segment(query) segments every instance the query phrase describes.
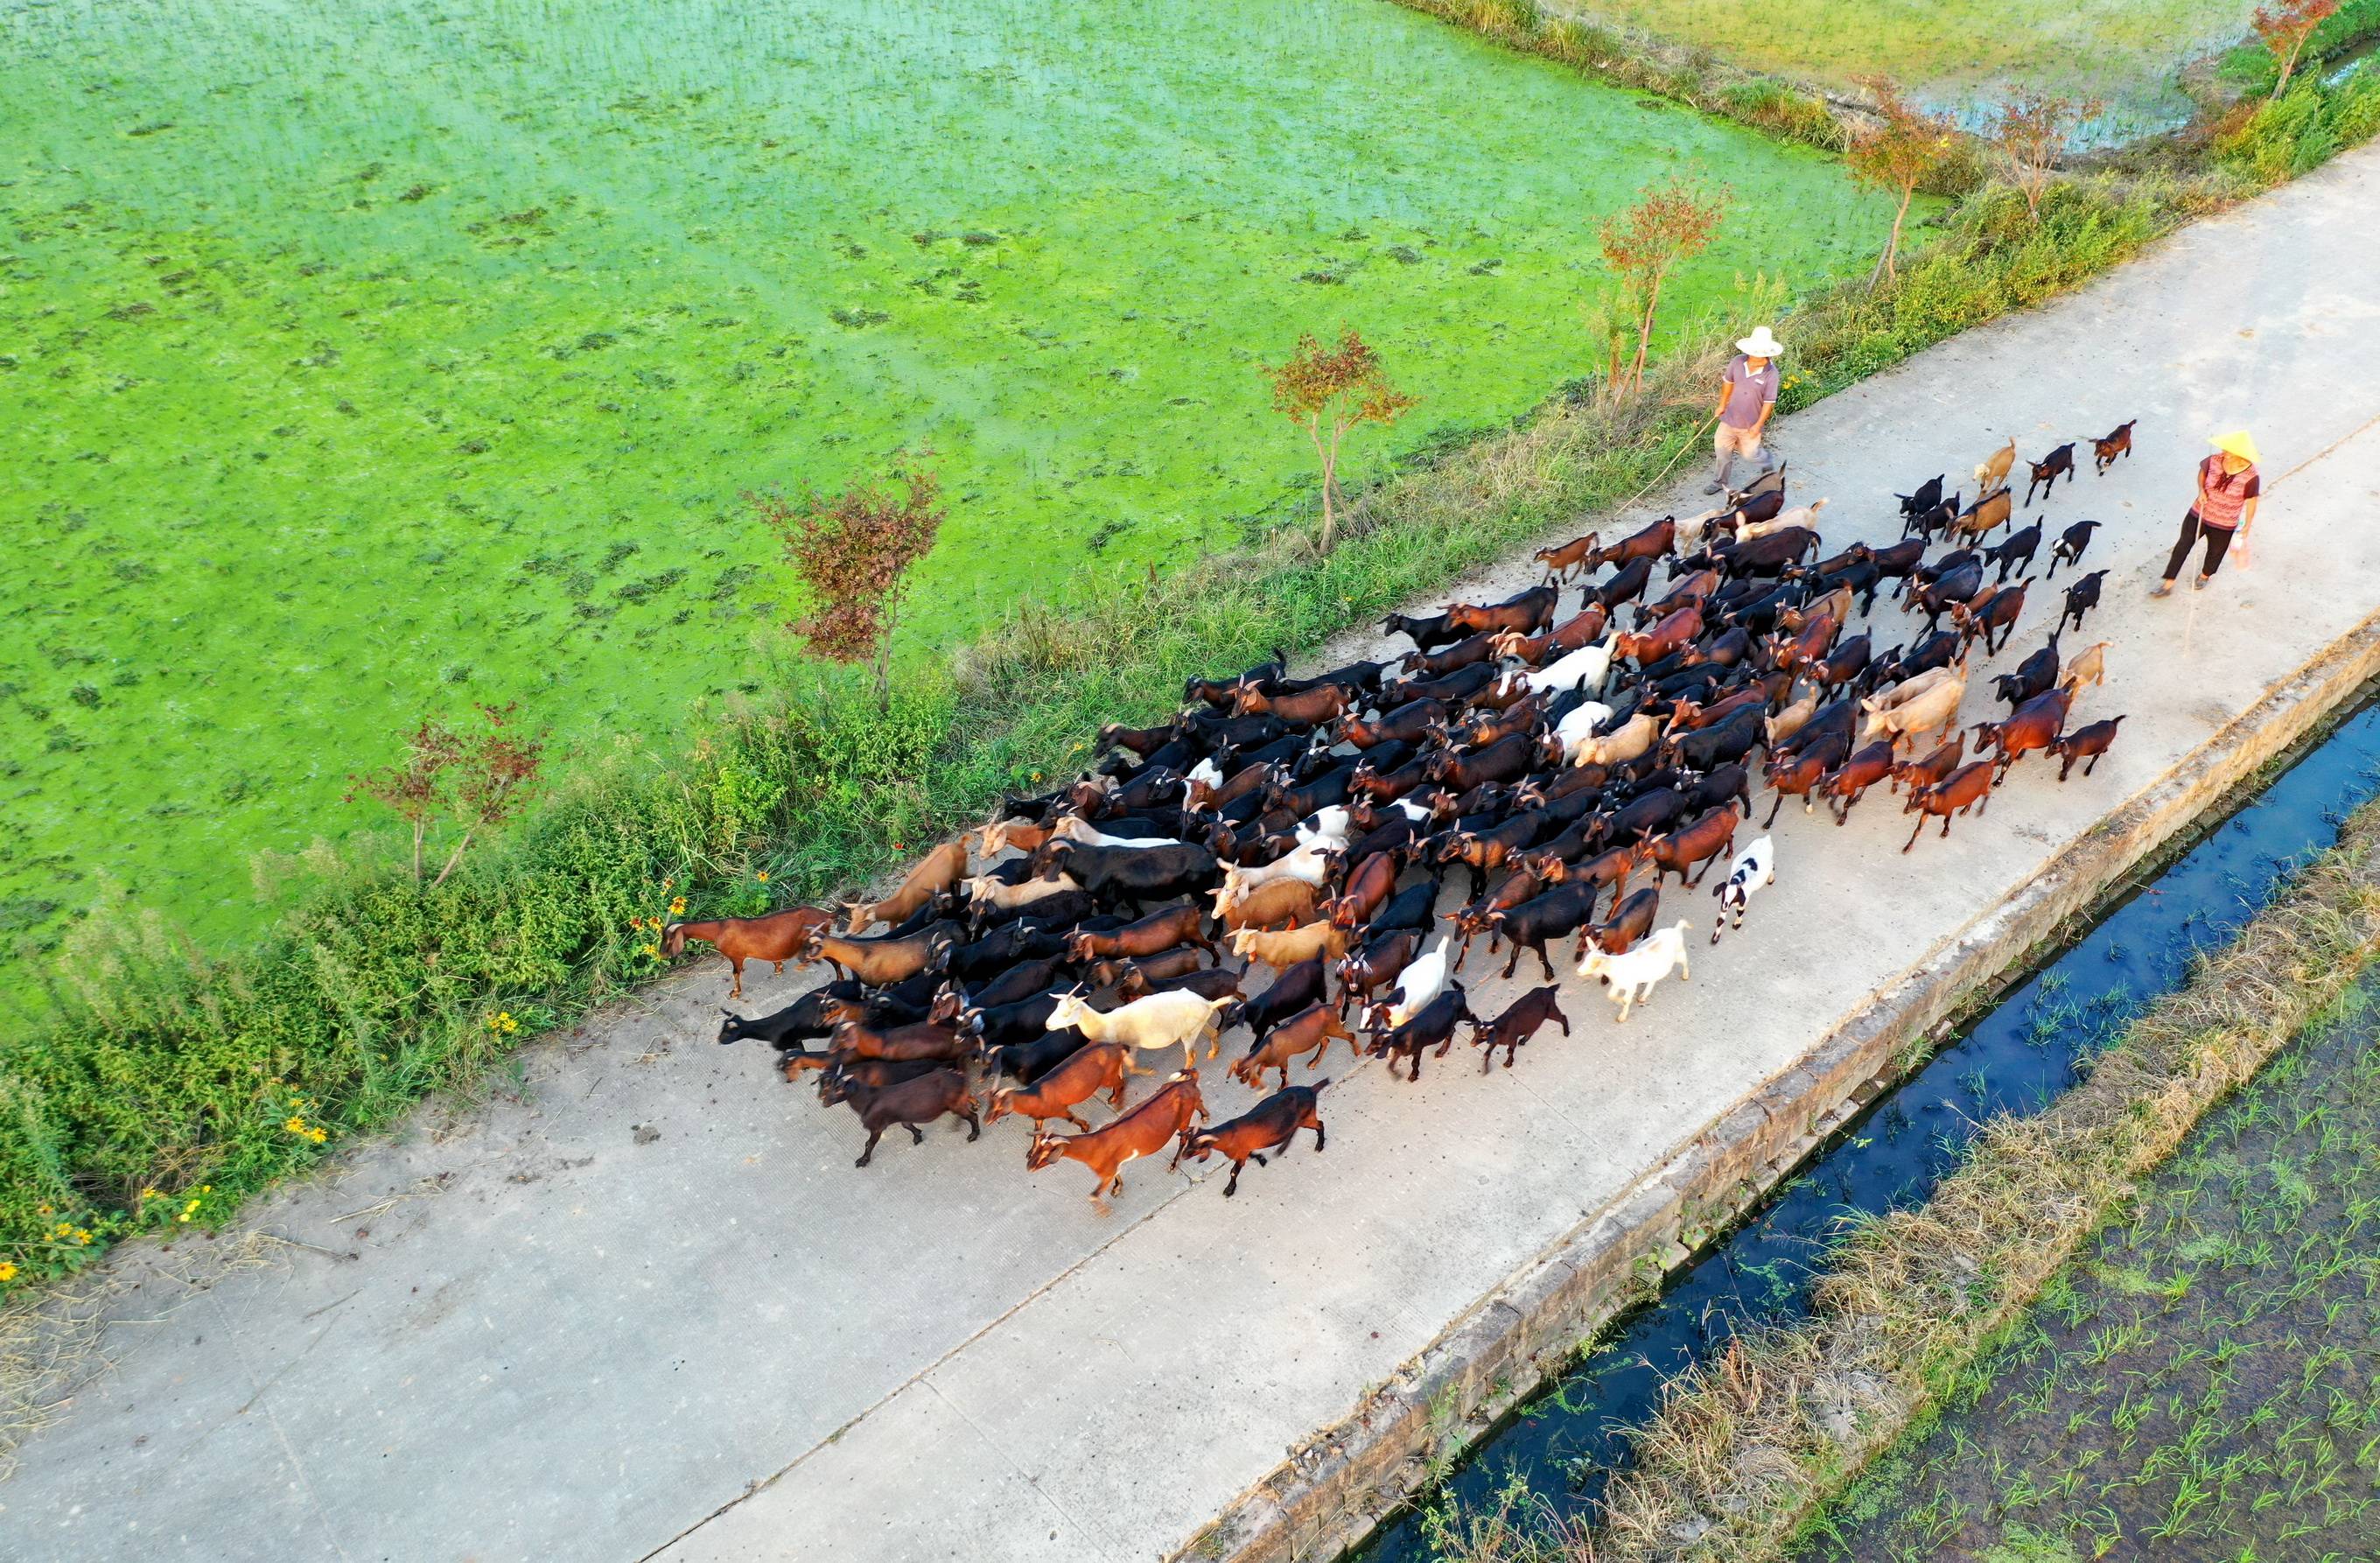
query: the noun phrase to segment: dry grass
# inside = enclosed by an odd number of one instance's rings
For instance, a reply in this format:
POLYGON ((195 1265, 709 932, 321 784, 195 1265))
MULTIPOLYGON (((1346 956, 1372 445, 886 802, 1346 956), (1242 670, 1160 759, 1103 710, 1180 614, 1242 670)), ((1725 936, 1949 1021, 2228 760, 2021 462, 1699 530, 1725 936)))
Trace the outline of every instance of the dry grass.
POLYGON ((1738 1339, 1724 1357, 1680 1377, 1638 1440, 1636 1467, 1612 1484, 1603 1521, 1593 1534, 1567 1536, 1551 1548, 1497 1525, 1464 1555, 1479 1563, 1560 1557, 1574 1561, 1772 1558, 1805 1519, 1906 1426, 1954 1374, 2019 1318, 2050 1276, 2132 1191, 2137 1179, 2168 1157, 2211 1105, 2246 1081, 2315 1014, 2338 998, 2380 945, 2380 804, 2358 812, 2337 846, 2178 992, 2143 1016, 2081 1083, 2038 1117, 1996 1119, 1980 1133, 1965 1163, 1924 1206, 1880 1218, 1852 1236, 1831 1259, 1805 1324, 1738 1339))

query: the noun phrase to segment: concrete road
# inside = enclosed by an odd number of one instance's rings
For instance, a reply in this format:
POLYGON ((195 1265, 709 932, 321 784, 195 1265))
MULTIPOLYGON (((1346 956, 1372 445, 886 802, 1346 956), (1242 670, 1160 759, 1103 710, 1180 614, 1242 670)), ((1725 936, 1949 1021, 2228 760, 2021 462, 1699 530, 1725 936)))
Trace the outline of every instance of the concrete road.
MULTIPOLYGON (((476 1108, 427 1108, 407 1133, 261 1207, 252 1227, 293 1241, 263 1267, 214 1268, 141 1246, 124 1252, 102 1371, 28 1445, 0 1499, 0 1555, 30 1559, 1141 1559, 1167 1556, 1314 1431, 1342 1416, 1511 1275, 1809 1046, 1865 997, 1981 918, 2112 808, 2158 781, 2212 731, 2374 612, 2380 580, 2380 148, 2184 235, 2076 298, 1970 335, 1785 424, 1798 497, 1829 495, 1828 544, 1896 536, 1888 494, 1972 464, 2010 433, 2028 453, 2138 417, 2137 453, 2110 475, 2060 486, 2046 517, 2107 521, 2089 563, 2112 568, 2104 608, 2069 645, 2110 639, 2107 685, 2082 697, 2075 720, 2129 713, 2120 745, 2087 783, 2029 761, 1983 817, 1900 855, 1908 825, 1880 793, 1843 829, 1792 811, 1779 824, 1779 877, 1748 923, 1622 1029, 1597 991, 1566 993, 1575 1035, 1544 1034, 1510 1073, 1459 1052, 1410 1085, 1336 1053, 1324 1102, 1330 1144, 1249 1172, 1229 1203, 1216 1180, 1134 1166, 1111 1214, 1093 1210, 1080 1166, 1026 1174, 1021 1125, 888 1142, 860 1172, 856 1120, 771 1076, 765 1052, 712 1045, 723 974, 701 965, 565 1043, 529 1050, 519 1092, 476 1108), (2242 422, 2259 434, 2270 484, 2253 562, 2204 595, 2147 601, 2209 431, 2242 422)), ((2039 643, 2055 604, 2040 587, 2003 670, 2039 643)), ((1472 1002, 1490 1013, 1524 984, 1488 981, 1474 958, 1472 1002)), ((1707 923, 1709 897, 1670 891, 1664 913, 1707 923)), ((1209 1067, 1207 1095, 1220 1117, 1249 1099, 1209 1067)), ((783 1001, 798 983, 761 977, 747 1008, 783 1001)), ((1995 714, 1979 678, 1966 719, 1995 714)), ((1695 507, 1698 478, 1658 507, 1695 507)))

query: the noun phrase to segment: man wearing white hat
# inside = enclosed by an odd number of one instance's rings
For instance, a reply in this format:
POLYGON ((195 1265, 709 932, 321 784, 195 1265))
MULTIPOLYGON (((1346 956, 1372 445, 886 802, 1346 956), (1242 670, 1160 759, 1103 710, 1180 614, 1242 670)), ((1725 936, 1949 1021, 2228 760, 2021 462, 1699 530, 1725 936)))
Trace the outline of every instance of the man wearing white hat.
POLYGON ((1740 355, 1730 361, 1723 374, 1714 437, 1717 466, 1714 478, 1706 487, 1706 494, 1716 495, 1726 490, 1733 460, 1739 456, 1758 461, 1764 472, 1771 466, 1761 439, 1778 397, 1779 375, 1776 361, 1782 347, 1764 324, 1736 342, 1740 355))
POLYGON ((2205 543, 2204 562, 2192 588, 2203 591, 2218 569, 2236 535, 2242 547, 2242 563, 2246 561, 2246 542, 2257 510, 2261 490, 2257 446, 2246 430, 2220 433, 2211 441, 2216 450, 2198 466, 2196 502, 2186 515, 2162 580, 2151 594, 2159 598, 2169 594, 2194 544, 2204 536, 2205 543))

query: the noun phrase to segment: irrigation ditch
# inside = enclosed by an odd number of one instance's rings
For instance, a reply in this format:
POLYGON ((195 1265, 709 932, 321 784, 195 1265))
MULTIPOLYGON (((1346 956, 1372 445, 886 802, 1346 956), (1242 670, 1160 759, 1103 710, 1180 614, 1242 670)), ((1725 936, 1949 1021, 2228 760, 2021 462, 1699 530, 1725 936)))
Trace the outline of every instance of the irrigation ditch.
POLYGON ((1424 1494, 1348 1556, 1364 1563, 1417 1563, 1439 1555, 1445 1528, 1458 1517, 1528 1506, 1563 1524, 1591 1520, 1610 1477, 1625 1465, 1630 1434, 1657 1409, 1662 1387, 1691 1364, 1714 1360, 1740 1333, 1807 1316, 1813 1278, 1837 1238, 1855 1220, 1925 1202, 1989 1118, 2041 1111, 2155 999, 2180 987, 2197 957, 2232 939, 2308 861, 2333 844, 2347 815, 2380 793, 2380 687, 2366 684, 2338 714, 2220 800, 2000 983, 1977 994, 1932 1056, 1834 1130, 1751 1210, 1704 1242, 1652 1299, 1613 1319, 1573 1366, 1506 1413, 1424 1494))

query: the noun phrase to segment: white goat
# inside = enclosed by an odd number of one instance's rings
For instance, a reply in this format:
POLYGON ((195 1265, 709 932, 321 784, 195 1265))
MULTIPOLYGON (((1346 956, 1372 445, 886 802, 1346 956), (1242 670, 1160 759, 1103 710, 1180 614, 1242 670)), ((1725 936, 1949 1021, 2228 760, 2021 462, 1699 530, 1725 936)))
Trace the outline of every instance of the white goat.
POLYGON ((1618 1006, 1617 1021, 1624 1024, 1633 1006, 1646 1002, 1654 987, 1674 969, 1682 981, 1690 978, 1684 934, 1694 924, 1682 919, 1671 926, 1657 930, 1619 956, 1610 955, 1591 945, 1577 965, 1576 973, 1581 979, 1598 978, 1609 990, 1618 1006))
POLYGON ((1714 888, 1720 906, 1710 941, 1714 946, 1719 942, 1721 930, 1732 916, 1732 927, 1739 932, 1749 898, 1759 890, 1775 883, 1775 856, 1771 837, 1764 834, 1734 859, 1727 880, 1714 888))
POLYGON ((1531 692, 1560 692, 1585 687, 1599 694, 1606 681, 1612 654, 1614 637, 1608 635, 1603 641, 1580 648, 1543 668, 1522 675, 1531 692))
POLYGON ((1443 990, 1449 974, 1451 936, 1443 936, 1436 947, 1416 958, 1405 967, 1386 999, 1375 1001, 1369 1024, 1376 1029, 1391 1031, 1413 1018, 1443 990))
POLYGON ((1328 885, 1330 848, 1318 841, 1302 844, 1272 863, 1253 866, 1225 865, 1224 887, 1228 900, 1237 901, 1245 891, 1276 879, 1294 876, 1320 887, 1328 885))
POLYGON ((1209 1060, 1220 1051, 1220 1032, 1215 1017, 1220 1009, 1239 1000, 1230 997, 1209 1000, 1184 990, 1172 990, 1149 995, 1104 1013, 1092 1008, 1077 992, 1060 996, 1045 1025, 1050 1032, 1077 1027, 1090 1041, 1121 1043, 1139 1051, 1153 1051, 1181 1044, 1184 1051, 1184 1068, 1194 1065, 1196 1045, 1202 1037, 1209 1044, 1209 1060))
POLYGON ((1181 845, 1180 839, 1172 837, 1123 837, 1107 835, 1078 816, 1067 815, 1050 829, 1052 838, 1073 840, 1086 845, 1116 849, 1142 849, 1181 845))
POLYGON ((1352 826, 1352 813, 1345 805, 1332 805, 1320 810, 1294 828, 1296 838, 1301 846, 1317 846, 1329 849, 1342 849, 1347 845, 1352 826))
POLYGON ((1830 502, 1823 497, 1804 505, 1784 508, 1776 517, 1766 522, 1745 522, 1739 526, 1736 535, 1739 543, 1797 526, 1815 527, 1817 513, 1830 502))
POLYGON ((1566 753, 1573 746, 1592 737, 1597 727, 1612 717, 1613 710, 1609 705, 1589 700, 1564 715, 1555 726, 1554 736, 1562 745, 1566 753))

